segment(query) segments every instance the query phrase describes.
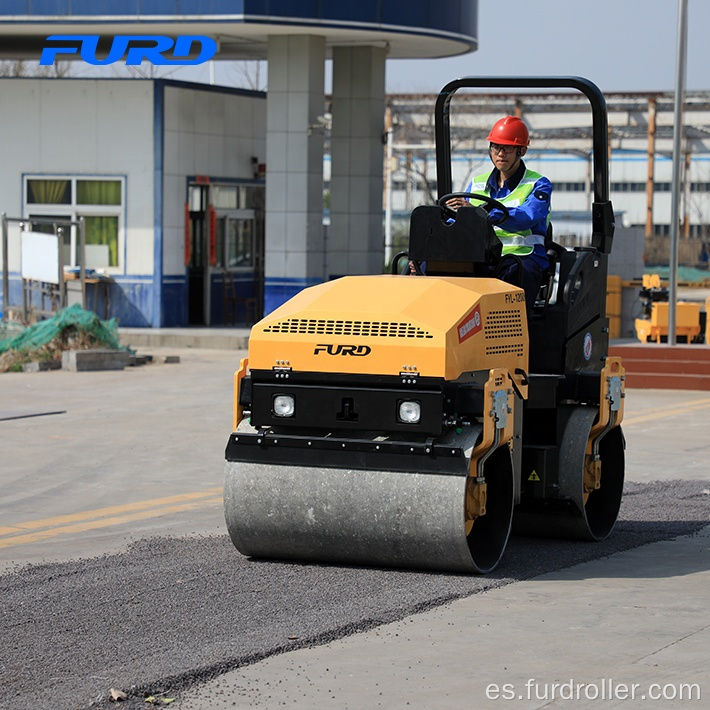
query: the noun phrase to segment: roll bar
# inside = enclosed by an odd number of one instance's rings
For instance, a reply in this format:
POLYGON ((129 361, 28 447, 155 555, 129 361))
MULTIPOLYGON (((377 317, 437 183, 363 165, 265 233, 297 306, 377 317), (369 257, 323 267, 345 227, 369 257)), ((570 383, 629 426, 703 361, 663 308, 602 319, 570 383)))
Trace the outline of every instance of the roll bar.
POLYGON ((612 244, 614 229, 613 209, 609 197, 608 134, 608 124, 606 102, 599 88, 592 82, 582 77, 568 76, 542 77, 499 77, 464 77, 449 82, 439 93, 435 107, 435 129, 438 197, 452 192, 450 125, 450 102, 455 92, 462 88, 485 88, 544 89, 569 88, 578 90, 586 96, 590 103, 592 112, 594 199, 592 207, 592 245, 603 253, 610 253, 612 244))

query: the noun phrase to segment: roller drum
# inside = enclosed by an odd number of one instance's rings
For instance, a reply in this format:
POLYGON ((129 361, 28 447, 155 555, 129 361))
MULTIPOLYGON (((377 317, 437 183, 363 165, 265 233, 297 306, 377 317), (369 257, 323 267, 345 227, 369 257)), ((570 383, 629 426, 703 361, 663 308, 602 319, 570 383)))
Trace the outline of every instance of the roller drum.
POLYGON ((267 464, 237 461, 227 461, 225 480, 225 514, 228 531, 235 546, 244 555, 261 558, 438 570, 468 573, 487 572, 494 568, 502 556, 510 531, 513 503, 512 463, 508 446, 503 446, 486 463, 486 478, 488 485, 488 513, 476 519, 469 537, 465 531, 465 501, 467 476, 442 474, 267 464))
POLYGON ((601 474, 600 487, 585 497, 584 486, 584 472, 587 444, 598 413, 597 408, 582 406, 567 406, 567 417, 561 439, 558 479, 558 497, 537 508, 525 508, 515 511, 514 533, 569 539, 596 541, 604 540, 612 531, 618 516, 623 490, 625 462, 625 443, 621 427, 614 427, 600 441, 601 474))

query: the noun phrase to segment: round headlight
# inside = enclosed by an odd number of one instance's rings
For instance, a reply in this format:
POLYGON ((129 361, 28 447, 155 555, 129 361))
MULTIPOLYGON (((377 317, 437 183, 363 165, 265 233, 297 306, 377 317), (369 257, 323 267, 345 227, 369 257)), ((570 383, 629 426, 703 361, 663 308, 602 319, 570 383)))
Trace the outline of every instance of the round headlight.
POLYGON ((295 412, 295 401, 293 396, 289 395, 276 395, 273 399, 272 407, 274 415, 280 417, 293 417, 295 412))
POLYGON ((419 422, 421 417, 421 406, 419 401, 410 401, 406 400, 399 403, 398 414, 399 419, 402 423, 415 424, 419 422))

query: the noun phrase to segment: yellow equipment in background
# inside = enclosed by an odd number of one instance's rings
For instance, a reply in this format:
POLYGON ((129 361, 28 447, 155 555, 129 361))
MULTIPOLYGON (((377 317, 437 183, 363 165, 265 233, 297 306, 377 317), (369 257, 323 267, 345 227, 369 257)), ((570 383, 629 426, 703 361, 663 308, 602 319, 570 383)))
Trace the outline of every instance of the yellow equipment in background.
MULTIPOLYGON (((668 336, 668 315, 669 311, 668 294, 668 289, 662 286, 660 276, 656 274, 643 274, 641 295, 644 306, 644 317, 635 319, 635 328, 637 336, 640 342, 645 343, 650 341, 658 343, 668 336)), ((699 338, 701 332, 700 319, 700 303, 679 301, 677 305, 676 326, 676 337, 685 339, 688 344, 699 338)))
POLYGON ((610 274, 607 279, 606 314, 609 321, 609 335, 610 339, 615 339, 621 337, 622 293, 622 280, 620 276, 610 274))

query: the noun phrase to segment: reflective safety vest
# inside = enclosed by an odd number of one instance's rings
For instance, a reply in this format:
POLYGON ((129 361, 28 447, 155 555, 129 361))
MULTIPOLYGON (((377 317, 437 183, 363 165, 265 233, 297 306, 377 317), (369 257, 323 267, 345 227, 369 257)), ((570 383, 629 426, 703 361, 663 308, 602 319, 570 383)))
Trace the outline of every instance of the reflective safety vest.
MULTIPOLYGON (((506 231, 503 226, 494 226, 495 232, 503 244, 502 255, 513 254, 524 256, 532 253, 534 245, 544 245, 544 235, 533 233, 530 229, 513 232, 506 231)), ((532 193, 535 183, 543 176, 526 168, 525 173, 519 183, 507 196, 496 199, 508 208, 521 206, 532 193)), ((493 171, 476 176, 472 180, 469 192, 488 194, 488 181, 493 171)))

